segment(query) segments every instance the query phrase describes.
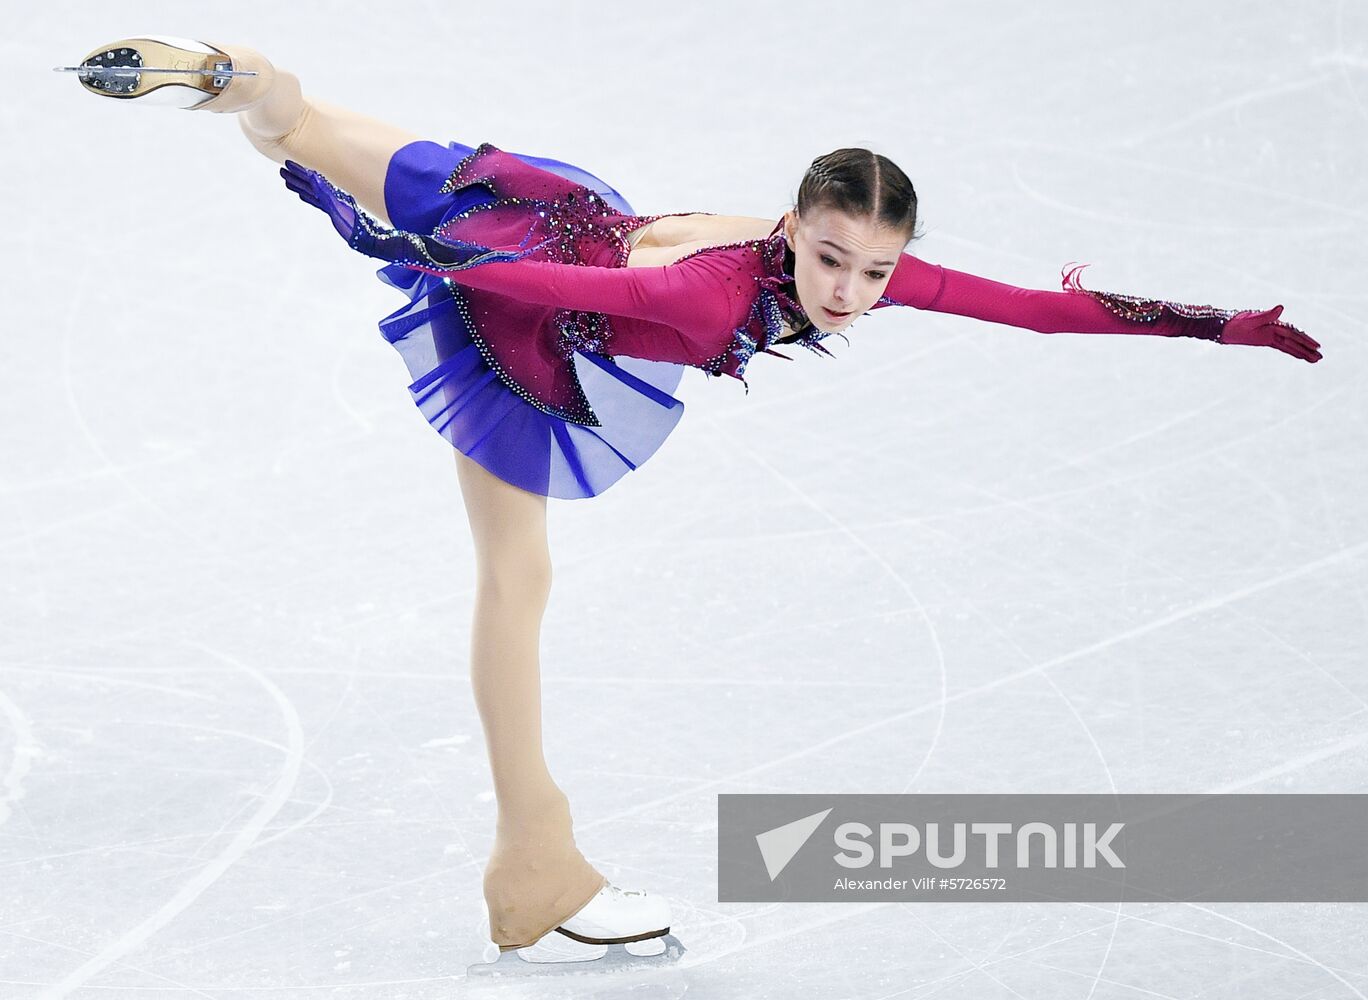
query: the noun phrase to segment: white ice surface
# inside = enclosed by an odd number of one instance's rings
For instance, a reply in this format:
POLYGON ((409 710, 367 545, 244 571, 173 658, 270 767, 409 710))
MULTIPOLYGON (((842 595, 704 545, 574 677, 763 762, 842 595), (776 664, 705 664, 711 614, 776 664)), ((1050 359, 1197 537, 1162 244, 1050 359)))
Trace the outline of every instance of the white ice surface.
POLYGON ((573 804, 579 847, 610 878, 670 896, 688 953, 672 975, 583 981, 578 997, 1347 998, 1368 996, 1368 905, 721 905, 715 900, 718 792, 1368 792, 1366 299, 1368 207, 1368 11, 1362 3, 680 4, 87 4, 64 0, 5 9, 3 324, 0 400, 0 998, 443 998, 469 995, 464 969, 486 954, 481 875, 495 809, 466 667, 473 581, 471 545, 450 451, 410 403, 402 361, 375 328, 403 299, 290 193, 228 117, 97 100, 51 70, 107 40, 148 31, 243 43, 299 74, 308 92, 434 137, 555 156, 603 175, 644 212, 699 210, 778 217, 811 157, 841 145, 874 145, 908 170, 922 200, 923 258, 1015 284, 1054 289, 1065 261, 1091 261, 1090 286, 1239 308, 1274 306, 1324 345, 1317 366, 1269 350, 1139 336, 1050 336, 906 308, 863 318, 835 358, 755 359, 742 385, 686 372, 684 421, 658 455, 596 500, 550 504, 556 579, 542 641, 548 759, 573 804))

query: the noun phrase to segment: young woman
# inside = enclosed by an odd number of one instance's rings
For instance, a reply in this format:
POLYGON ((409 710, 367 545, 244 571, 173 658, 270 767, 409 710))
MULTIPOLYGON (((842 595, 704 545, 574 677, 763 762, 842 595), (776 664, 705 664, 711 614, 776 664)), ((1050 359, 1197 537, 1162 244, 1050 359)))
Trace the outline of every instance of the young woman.
POLYGON ((379 324, 409 366, 413 398, 430 424, 452 444, 477 557, 478 578, 470 672, 485 734, 498 805, 497 837, 483 881, 492 938, 505 952, 529 946, 553 929, 581 941, 617 943, 667 935, 670 911, 662 899, 613 887, 575 848, 568 801, 548 772, 541 740, 538 638, 551 578, 545 499, 595 496, 653 455, 680 418, 683 406, 672 394, 686 365, 741 379, 752 356, 789 344, 827 355, 823 340, 868 311, 895 304, 948 312, 1045 332, 1149 334, 1272 347, 1312 363, 1320 359, 1319 343, 1279 319, 1282 309, 1238 311, 1083 289, 1073 268, 1059 293, 1018 288, 929 264, 903 251, 916 234, 917 198, 911 182, 892 162, 865 149, 842 149, 816 159, 803 177, 795 207, 778 220, 691 213, 639 217, 611 186, 575 166, 547 158, 512 155, 491 146, 440 145, 302 94, 298 79, 247 48, 160 36, 119 40, 92 52, 77 70, 86 89, 101 96, 235 114, 252 145, 278 164, 290 188, 325 213, 352 248, 388 262, 379 277, 404 292, 409 302, 379 324))

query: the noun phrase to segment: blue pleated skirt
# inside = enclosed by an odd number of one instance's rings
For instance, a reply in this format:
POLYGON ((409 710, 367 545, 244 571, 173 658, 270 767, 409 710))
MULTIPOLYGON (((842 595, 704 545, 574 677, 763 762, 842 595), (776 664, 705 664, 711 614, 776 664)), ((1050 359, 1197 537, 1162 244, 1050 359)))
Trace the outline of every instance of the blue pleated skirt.
MULTIPOLYGON (((412 378, 408 389, 424 418, 447 442, 508 483, 544 496, 573 500, 598 495, 653 455, 681 418, 685 404, 673 397, 685 365, 577 351, 572 359, 576 374, 599 425, 595 426, 563 419, 529 402, 489 365, 459 284, 398 265, 387 265, 376 276, 408 297, 407 303, 380 321, 380 331, 402 356, 412 378)), ((446 180, 474 148, 463 144, 420 141, 403 146, 390 160, 383 193, 393 227, 426 235, 453 216, 496 199, 487 187, 476 184, 441 193, 446 180)), ((608 184, 579 167, 550 158, 515 153, 517 159, 597 192, 615 213, 635 215, 625 199, 608 184)), ((526 336, 552 336, 554 331, 532 330, 526 336)))

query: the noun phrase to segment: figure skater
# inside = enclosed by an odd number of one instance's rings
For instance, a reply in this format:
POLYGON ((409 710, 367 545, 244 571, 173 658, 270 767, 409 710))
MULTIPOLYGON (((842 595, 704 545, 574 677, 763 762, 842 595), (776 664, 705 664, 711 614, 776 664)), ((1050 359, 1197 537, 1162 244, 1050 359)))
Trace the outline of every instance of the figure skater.
POLYGON ((669 931, 669 906, 657 896, 612 885, 576 849, 568 800, 551 776, 543 754, 538 649, 540 626, 551 583, 545 500, 594 497, 653 455, 681 417, 683 404, 672 395, 686 366, 742 380, 751 357, 787 344, 830 355, 823 342, 868 311, 896 304, 952 313, 1041 332, 1144 334, 1274 348, 1311 363, 1320 360, 1319 343, 1280 319, 1282 308, 1240 311, 1085 289, 1072 267, 1058 292, 1018 288, 928 263, 904 251, 916 236, 917 197, 906 175, 888 159, 865 149, 841 149, 815 159, 803 177, 794 207, 777 220, 692 212, 640 217, 612 187, 582 169, 554 159, 422 139, 390 125, 303 95, 298 79, 247 47, 147 35, 103 45, 74 68, 86 89, 104 97, 234 114, 252 145, 278 164, 289 188, 324 212, 353 249, 388 262, 377 274, 408 297, 379 327, 410 368, 412 398, 432 427, 451 443, 474 544, 478 575, 469 666, 497 799, 496 841, 482 880, 492 939, 504 953, 521 951, 553 931, 587 943, 622 943, 665 936, 669 961, 683 949, 669 931))

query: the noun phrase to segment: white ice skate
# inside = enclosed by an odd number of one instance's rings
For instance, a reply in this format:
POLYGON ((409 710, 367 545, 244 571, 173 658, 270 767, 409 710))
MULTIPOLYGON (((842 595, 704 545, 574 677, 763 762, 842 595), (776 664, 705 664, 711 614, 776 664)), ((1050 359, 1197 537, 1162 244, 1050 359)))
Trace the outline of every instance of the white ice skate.
MULTIPOLYGON (((210 109, 218 111, 225 101, 215 101, 236 77, 259 77, 262 69, 242 64, 256 61, 239 55, 256 55, 249 50, 215 46, 199 40, 165 35, 144 35, 111 42, 90 53, 79 66, 53 67, 56 72, 75 72, 85 89, 101 96, 126 100, 141 99, 142 104, 190 109, 212 104, 210 109)), ((242 102, 234 101, 232 110, 239 110, 242 102)))
POLYGON ((474 976, 502 976, 555 975, 657 967, 675 963, 686 950, 678 938, 670 934, 670 909, 666 902, 641 890, 623 890, 609 883, 573 917, 555 929, 560 935, 585 945, 608 945, 606 953, 586 958, 584 949, 554 948, 544 943, 551 935, 531 946, 502 951, 497 961, 469 966, 468 974, 474 976), (625 944, 649 941, 660 938, 664 949, 654 953, 627 950, 625 944), (540 952, 537 958, 525 957, 523 952, 540 952))

